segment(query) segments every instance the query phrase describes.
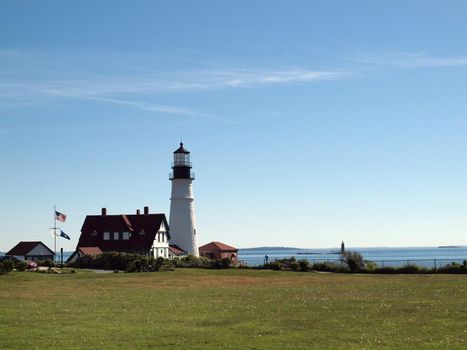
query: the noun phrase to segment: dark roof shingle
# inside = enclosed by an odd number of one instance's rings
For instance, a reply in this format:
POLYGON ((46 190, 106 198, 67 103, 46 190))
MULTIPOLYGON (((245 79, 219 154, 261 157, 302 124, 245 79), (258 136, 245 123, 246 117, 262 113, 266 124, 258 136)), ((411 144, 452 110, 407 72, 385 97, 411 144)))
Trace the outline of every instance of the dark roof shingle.
POLYGON ((77 247, 98 247, 103 251, 147 250, 151 248, 156 235, 163 222, 168 231, 168 225, 164 214, 139 214, 134 215, 88 215, 83 224, 81 231, 81 235, 77 247), (130 232, 130 238, 127 240, 103 240, 103 232, 130 232))
POLYGON ((26 255, 38 245, 40 244, 50 251, 51 255, 55 253, 43 243, 40 241, 22 241, 18 243, 18 244, 5 254, 5 255, 16 256, 22 256, 26 255))

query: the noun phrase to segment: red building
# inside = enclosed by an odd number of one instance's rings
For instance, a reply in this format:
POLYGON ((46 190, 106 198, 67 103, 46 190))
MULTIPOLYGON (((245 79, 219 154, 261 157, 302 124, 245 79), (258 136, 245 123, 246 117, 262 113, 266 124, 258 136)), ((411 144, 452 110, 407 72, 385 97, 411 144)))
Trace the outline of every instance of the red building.
POLYGON ((231 259, 234 263, 238 263, 238 249, 220 242, 215 241, 199 247, 199 252, 200 256, 206 257, 212 259, 222 259, 227 258, 231 259))

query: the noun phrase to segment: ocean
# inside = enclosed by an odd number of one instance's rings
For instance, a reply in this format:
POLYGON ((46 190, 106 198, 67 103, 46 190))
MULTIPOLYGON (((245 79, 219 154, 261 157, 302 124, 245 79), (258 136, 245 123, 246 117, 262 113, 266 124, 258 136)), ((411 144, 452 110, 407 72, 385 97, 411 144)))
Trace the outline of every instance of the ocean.
MULTIPOLYGON (((467 259, 467 246, 462 246, 458 247, 404 247, 392 248, 388 247, 372 248, 345 248, 350 251, 355 251, 361 254, 367 260, 373 261, 379 266, 400 266, 409 264, 413 264, 426 267, 437 267, 444 266, 452 262, 461 263, 467 259)), ((248 266, 256 266, 264 263, 265 256, 267 255, 270 262, 278 259, 294 257, 297 259, 305 259, 311 262, 332 262, 339 261, 339 248, 314 249, 266 248, 260 249, 239 249, 239 259, 248 266)))
MULTIPOLYGON (((374 262, 379 266, 399 266, 411 264, 430 268, 444 266, 452 262, 461 263, 467 259, 467 246, 461 246, 457 247, 404 247, 394 248, 388 247, 366 248, 347 248, 347 250, 359 252, 366 260, 370 260, 374 262)), ((299 249, 301 248, 251 248, 247 249, 239 249, 238 255, 240 260, 248 266, 255 266, 263 264, 266 254, 270 262, 278 259, 294 257, 297 259, 306 259, 312 263, 319 262, 335 262, 339 261, 339 248, 299 249)), ((64 252, 63 260, 65 261, 73 252, 64 252)))

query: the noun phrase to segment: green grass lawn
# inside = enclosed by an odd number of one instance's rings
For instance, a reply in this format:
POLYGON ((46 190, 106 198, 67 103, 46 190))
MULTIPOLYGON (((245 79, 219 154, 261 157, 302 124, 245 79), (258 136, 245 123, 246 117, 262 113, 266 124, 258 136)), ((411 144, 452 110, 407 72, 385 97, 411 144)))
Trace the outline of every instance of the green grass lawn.
POLYGON ((460 275, 364 275, 235 270, 178 269, 172 272, 125 274, 98 274, 88 271, 59 275, 19 272, 0 277, 0 349, 273 349, 467 349, 467 277, 460 275))

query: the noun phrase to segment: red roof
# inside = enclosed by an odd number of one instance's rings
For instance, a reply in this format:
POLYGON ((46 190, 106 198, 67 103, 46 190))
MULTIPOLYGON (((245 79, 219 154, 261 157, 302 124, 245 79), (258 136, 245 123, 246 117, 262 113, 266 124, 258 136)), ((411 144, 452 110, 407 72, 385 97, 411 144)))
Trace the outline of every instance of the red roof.
POLYGON ((137 215, 88 215, 83 224, 81 231, 81 235, 77 247, 98 247, 103 251, 128 251, 147 250, 151 249, 156 234, 163 222, 168 231, 168 225, 164 214, 141 214, 137 215), (129 232, 131 237, 127 240, 103 240, 103 233, 108 231, 111 235, 114 232, 129 232))
POLYGON ((178 255, 183 255, 188 253, 179 247, 180 246, 174 245, 169 245, 169 249, 173 254, 178 255))
POLYGON ((54 252, 43 243, 40 241, 23 241, 18 243, 18 244, 5 254, 5 255, 16 256, 24 256, 26 255, 38 245, 40 244, 50 251, 51 255, 54 255, 54 252))
POLYGON ((211 252, 215 251, 230 252, 236 252, 239 250, 236 248, 217 241, 214 241, 200 247, 199 248, 199 252, 211 252))
POLYGON ((102 254, 102 250, 98 247, 78 247, 80 254, 87 255, 98 255, 102 254))

